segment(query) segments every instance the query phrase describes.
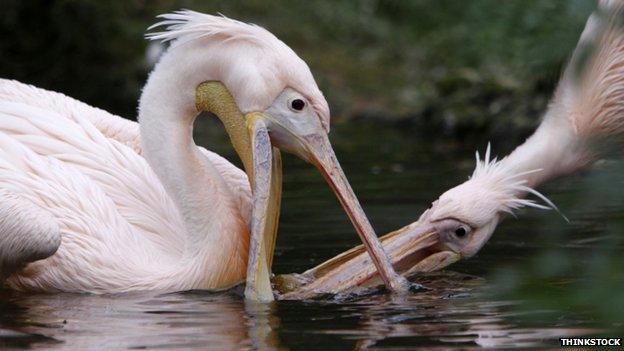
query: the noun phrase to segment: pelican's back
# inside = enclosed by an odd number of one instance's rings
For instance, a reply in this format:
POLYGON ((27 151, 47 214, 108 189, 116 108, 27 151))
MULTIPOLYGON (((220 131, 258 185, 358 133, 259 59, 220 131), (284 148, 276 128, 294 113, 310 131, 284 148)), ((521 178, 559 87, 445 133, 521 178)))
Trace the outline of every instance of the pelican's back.
MULTIPOLYGON (((56 159, 64 167, 69 167, 86 176, 92 181, 112 200, 121 216, 139 231, 154 235, 155 241, 160 241, 163 247, 179 250, 179 231, 183 226, 177 210, 153 172, 137 151, 139 145, 138 128, 136 124, 58 93, 47 91, 13 81, 0 80, 0 132, 19 143, 39 157, 56 159)), ((5 153, 5 157, 11 157, 9 153, 5 153)))
MULTIPOLYGON (((0 78, 0 101, 16 102, 56 113, 62 117, 67 117, 72 120, 87 120, 101 133, 107 138, 114 140, 134 150, 138 155, 142 155, 142 149, 138 123, 114 115, 57 92, 50 91, 15 81, 0 78)), ((201 152, 216 169, 227 183, 238 203, 240 211, 246 215, 245 220, 251 214, 251 191, 246 174, 223 157, 200 146, 201 152)), ((167 222, 172 220, 166 215, 171 212, 170 207, 164 206, 166 213, 159 213, 167 222)), ((161 202, 170 205, 167 195, 161 195, 161 202)), ((158 192, 164 191, 159 185, 158 192)))
MULTIPOLYGON (((63 95, 13 81, 0 79, 0 216, 0 267, 0 276, 14 272, 5 282, 17 290, 101 292, 117 292, 141 289, 157 289, 172 290, 192 288, 197 283, 184 278, 181 267, 187 244, 186 228, 177 208, 142 155, 138 124, 113 115, 63 95), (32 214, 25 216, 9 216, 17 210, 32 214)), ((200 148, 207 162, 212 164, 227 185, 237 207, 231 215, 238 216, 248 223, 251 210, 251 194, 246 174, 218 155, 200 148)), ((246 256, 246 252, 231 253, 246 256)))
POLYGON ((588 138, 620 135, 624 133, 624 27, 621 20, 624 13, 624 1, 603 1, 599 5, 599 10, 592 14, 588 21, 555 96, 554 104, 565 106, 564 114, 568 117, 573 128, 581 137, 588 138))

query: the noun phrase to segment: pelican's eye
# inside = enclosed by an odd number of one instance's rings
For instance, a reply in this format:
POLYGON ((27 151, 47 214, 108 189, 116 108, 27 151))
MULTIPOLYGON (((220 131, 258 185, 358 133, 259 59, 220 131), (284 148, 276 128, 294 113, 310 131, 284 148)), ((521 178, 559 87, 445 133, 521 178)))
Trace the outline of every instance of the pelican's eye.
POLYGON ((472 227, 464 222, 451 218, 446 218, 448 219, 441 220, 435 223, 435 227, 438 232, 445 241, 454 242, 463 242, 467 240, 470 236, 472 231, 472 227))
POLYGON ((305 107, 305 102, 301 99, 293 99, 290 104, 290 108, 295 111, 300 111, 304 109, 305 107))
POLYGON ((467 229, 462 226, 461 226, 456 229, 455 230, 455 234, 458 238, 462 238, 463 237, 467 234, 467 229))

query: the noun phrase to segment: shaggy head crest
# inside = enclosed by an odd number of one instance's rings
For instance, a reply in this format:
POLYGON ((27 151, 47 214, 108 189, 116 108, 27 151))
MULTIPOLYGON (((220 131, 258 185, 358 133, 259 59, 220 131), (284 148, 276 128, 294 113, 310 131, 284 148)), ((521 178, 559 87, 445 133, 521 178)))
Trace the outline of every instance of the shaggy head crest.
POLYGON ((304 95, 308 100, 319 117, 325 130, 329 132, 329 124, 330 114, 328 105, 322 93, 319 89, 306 63, 288 46, 267 30, 254 24, 249 24, 222 16, 215 16, 188 10, 183 10, 157 16, 162 19, 162 21, 150 26, 148 30, 164 26, 167 30, 149 33, 145 36, 150 40, 155 40, 172 43, 171 48, 175 49, 187 43, 204 40, 225 45, 243 45, 252 46, 263 51, 264 55, 273 59, 278 69, 272 73, 276 79, 282 79, 284 87, 289 87, 304 95))
POLYGON ((513 214, 514 210, 524 207, 529 207, 547 210, 553 209, 558 211, 557 207, 541 193, 526 185, 527 181, 522 178, 523 176, 540 171, 539 169, 513 174, 505 167, 504 159, 491 158, 491 148, 489 143, 483 160, 476 151, 476 167, 469 180, 445 192, 437 201, 436 205, 432 207, 431 218, 440 219, 450 217, 458 219, 479 227, 484 225, 501 212, 513 214), (518 197, 525 193, 531 193, 545 203, 541 204, 533 200, 518 197))

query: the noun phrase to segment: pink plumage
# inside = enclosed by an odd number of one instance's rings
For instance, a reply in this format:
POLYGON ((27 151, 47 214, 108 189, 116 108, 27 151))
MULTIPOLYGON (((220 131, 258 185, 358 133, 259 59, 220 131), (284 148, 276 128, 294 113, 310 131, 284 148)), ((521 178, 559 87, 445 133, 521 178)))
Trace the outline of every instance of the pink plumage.
POLYGON ((62 95, 10 80, 0 80, 0 275, 8 286, 16 290, 109 293, 148 289, 169 291, 199 288, 208 289, 227 288, 244 280, 248 257, 251 192, 246 174, 221 157, 193 144, 192 125, 197 113, 195 106, 195 88, 203 81, 221 81, 228 89, 243 112, 267 109, 284 89, 296 89, 309 100, 328 130, 329 109, 306 64, 287 46, 265 29, 226 18, 183 11, 163 16, 170 30, 150 35, 154 39, 174 40, 174 44, 163 56, 150 76, 139 103, 138 124, 62 95))

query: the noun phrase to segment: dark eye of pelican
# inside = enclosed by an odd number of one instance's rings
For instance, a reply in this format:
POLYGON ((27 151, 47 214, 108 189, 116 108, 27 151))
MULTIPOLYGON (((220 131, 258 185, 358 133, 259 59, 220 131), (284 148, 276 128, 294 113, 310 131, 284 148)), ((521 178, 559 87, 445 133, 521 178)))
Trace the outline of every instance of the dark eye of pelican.
POLYGON ((299 99, 294 99, 293 101, 292 99, 291 106, 293 110, 299 111, 303 110, 305 106, 305 102, 303 100, 299 99))
POLYGON ((463 237, 467 234, 467 230, 463 227, 462 228, 461 226, 456 229, 455 230, 455 234, 458 238, 462 238, 463 237))

